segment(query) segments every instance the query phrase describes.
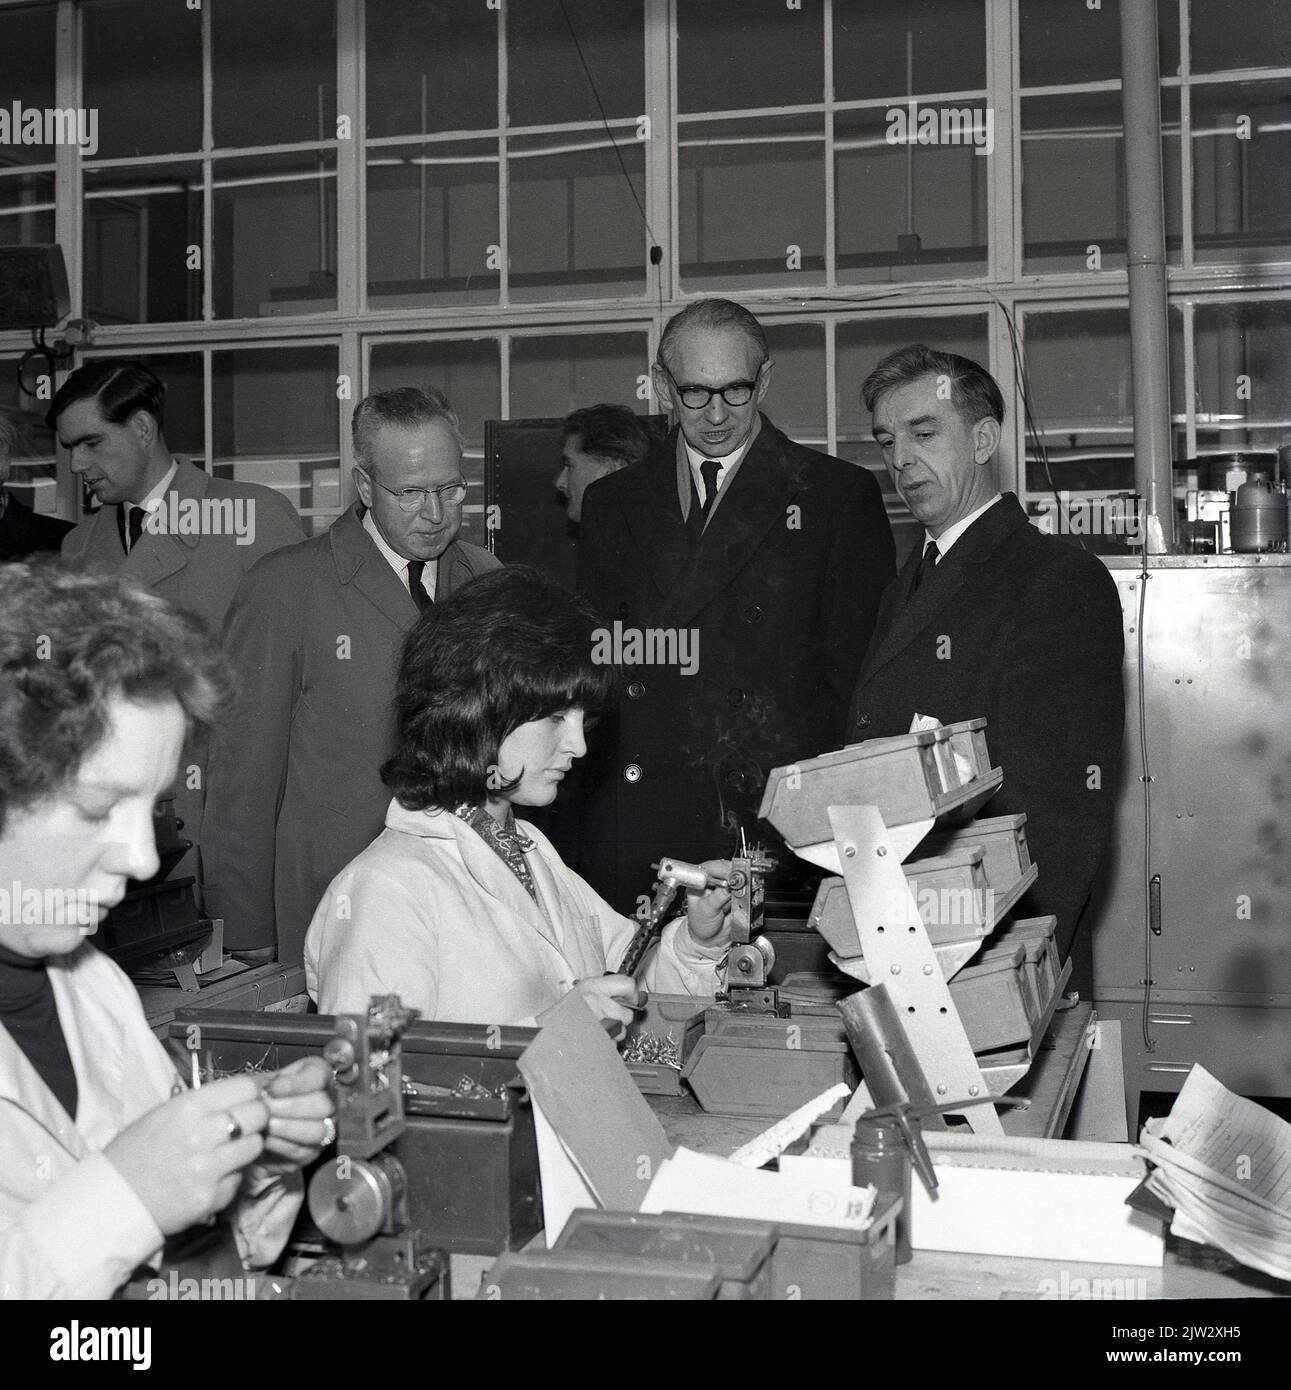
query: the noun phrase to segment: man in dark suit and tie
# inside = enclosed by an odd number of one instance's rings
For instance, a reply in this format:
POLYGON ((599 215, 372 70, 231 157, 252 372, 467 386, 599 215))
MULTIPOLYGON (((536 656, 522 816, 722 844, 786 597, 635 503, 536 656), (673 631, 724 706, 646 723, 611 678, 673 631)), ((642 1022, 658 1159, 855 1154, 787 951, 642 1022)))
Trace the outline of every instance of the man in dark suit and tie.
POLYGON ((580 586, 609 624, 610 645, 625 665, 625 689, 600 782, 590 796, 580 869, 616 906, 629 911, 652 882, 651 864, 665 853, 696 861, 730 854, 741 830, 758 839, 757 810, 768 770, 840 744, 847 702, 875 620, 880 594, 894 571, 893 543, 879 486, 866 470, 789 441, 758 409, 772 380, 766 333, 753 314, 731 301, 710 298, 687 307, 670 320, 662 334, 654 374, 656 393, 674 417, 676 427, 646 459, 593 483, 584 495, 579 560, 580 586))
POLYGON ((971 360, 915 345, 890 354, 861 387, 878 443, 898 491, 926 531, 883 599, 879 620, 850 705, 849 742, 906 733, 916 712, 949 723, 984 716, 992 762, 1003 769, 1003 786, 981 814, 1027 813, 1027 840, 1040 877, 1015 915, 1056 914, 1058 948, 1073 959, 1072 988, 1092 992, 1091 943, 1077 928, 1110 836, 1124 722, 1122 618, 1116 586, 1099 558, 1031 526, 1014 493, 1000 495, 991 466, 1005 416, 1003 396, 991 375, 971 360))
POLYGON ((421 610, 500 563, 488 552, 458 539, 466 486, 461 470, 463 443, 457 416, 439 391, 405 387, 370 395, 357 406, 352 421, 358 500, 325 534, 269 557, 246 577, 229 616, 224 643, 239 677, 240 704, 215 745, 207 816, 208 894, 225 919, 225 941, 244 954, 276 946, 278 959, 298 963, 311 917, 331 879, 381 832, 390 796, 379 777, 392 737, 391 706, 400 647, 421 610))

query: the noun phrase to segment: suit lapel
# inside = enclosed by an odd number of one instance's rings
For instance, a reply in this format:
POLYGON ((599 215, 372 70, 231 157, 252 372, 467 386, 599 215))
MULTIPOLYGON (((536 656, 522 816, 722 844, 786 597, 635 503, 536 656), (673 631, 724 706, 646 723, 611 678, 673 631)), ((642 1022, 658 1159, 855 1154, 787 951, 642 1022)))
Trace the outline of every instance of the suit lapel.
POLYGON ((963 534, 912 598, 909 593, 926 541, 922 535, 886 595, 876 637, 863 665, 858 683, 863 684, 872 674, 897 657, 922 632, 926 630, 958 594, 977 566, 988 560, 1004 539, 1021 525, 1029 524, 1014 494, 1007 493, 963 534))
POLYGON ((692 553, 692 564, 685 586, 674 591, 667 618, 669 625, 684 626, 731 583, 733 578, 755 554, 771 527, 784 524, 787 507, 799 488, 798 474, 786 457, 785 437, 763 417, 760 431, 731 482, 729 492, 711 516, 700 543, 692 553))
POLYGON ((436 602, 449 597, 475 576, 467 561, 458 541, 454 540, 438 561, 435 598, 436 602))
POLYGON ((369 602, 401 632, 411 627, 419 611, 415 600, 383 557, 363 526, 360 514, 360 504, 356 503, 335 522, 328 533, 339 579, 369 602))
MULTIPOLYGON (((154 533, 145 528, 138 542, 125 558, 122 571, 126 576, 153 587, 185 568, 191 559, 200 537, 196 530, 190 533, 168 529, 154 533)), ((179 460, 175 475, 161 505, 162 525, 169 529, 173 518, 183 518, 183 502, 192 499, 200 507, 209 483, 208 474, 184 460, 179 460)), ((111 520, 119 547, 120 523, 115 515, 111 520)))
POLYGON ((676 434, 674 430, 666 445, 660 447, 636 469, 625 471, 622 509, 625 523, 637 546, 643 567, 650 576, 661 599, 666 598, 685 578, 693 563, 692 549, 679 508, 676 484, 676 434))

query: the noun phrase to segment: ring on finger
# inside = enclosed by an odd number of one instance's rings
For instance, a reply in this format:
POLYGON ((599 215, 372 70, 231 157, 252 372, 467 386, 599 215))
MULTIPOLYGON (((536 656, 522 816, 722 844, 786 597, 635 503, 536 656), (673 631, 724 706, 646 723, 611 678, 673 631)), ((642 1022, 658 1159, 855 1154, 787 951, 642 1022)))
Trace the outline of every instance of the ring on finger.
POLYGON ((226 1113, 227 1129, 227 1137, 230 1142, 234 1142, 243 1136, 243 1129, 231 1111, 226 1113))

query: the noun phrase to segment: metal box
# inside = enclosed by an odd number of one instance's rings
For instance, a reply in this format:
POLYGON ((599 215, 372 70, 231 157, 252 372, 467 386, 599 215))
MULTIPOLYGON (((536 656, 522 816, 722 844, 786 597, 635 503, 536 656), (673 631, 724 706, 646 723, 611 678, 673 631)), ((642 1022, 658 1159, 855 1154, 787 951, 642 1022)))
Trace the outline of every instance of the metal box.
POLYGON ((997 893, 1004 893, 1025 876, 1032 865, 1026 838, 1026 814, 1019 814, 976 819, 965 825, 945 830, 935 829, 920 845, 921 854, 937 856, 957 850, 978 847, 982 848, 984 869, 990 887, 997 893))
POLYGON ((476 1297, 485 1301, 561 1301, 712 1300, 718 1297, 722 1277, 716 1265, 674 1263, 646 1258, 566 1250, 514 1252, 503 1256, 490 1268, 476 1297))
POLYGON ((681 1067, 704 1028, 704 1012, 714 1003, 713 998, 650 993, 645 1010, 629 1025, 621 1052, 628 1070, 643 1094, 681 1095, 681 1067))
POLYGON ((837 1011, 818 1014, 798 1013, 789 1018, 714 1009, 705 1016, 706 1028, 684 1063, 682 1075, 706 1113, 760 1117, 778 1120, 842 1081, 852 1088, 857 1082, 856 1067, 837 1011))
MULTIPOLYGON (((880 1301, 893 1299, 895 1284, 895 1222, 903 1204, 898 1197, 879 1194, 870 1224, 863 1230, 776 1222, 777 1239, 772 1261, 769 1298, 778 1301, 880 1301)), ((677 1222, 702 1223, 712 1218, 684 1213, 664 1213, 677 1222)))
POLYGON ((721 1280, 717 1298, 724 1300, 765 1300, 770 1297, 771 1257, 776 1244, 777 1228, 769 1223, 714 1216, 682 1221, 670 1216, 580 1209, 571 1214, 554 1249, 659 1260, 686 1265, 717 1266, 721 1280))
POLYGON ((1055 938, 1057 919, 1051 915, 1035 918, 1019 919, 1003 924, 992 938, 993 945, 1022 944, 1028 946, 1028 961, 1033 948, 1038 948, 1034 964, 1041 1011, 1047 1008, 1053 993, 1058 987, 1062 964, 1059 958, 1055 938))
POLYGON ((1002 782, 1001 770, 988 770, 966 785, 946 786, 946 731, 938 730, 871 740, 771 771, 758 815, 772 825, 795 850, 833 840, 827 809, 830 805, 875 805, 889 828, 934 818, 955 810, 967 816, 983 804, 1002 782))
POLYGON ((983 1052, 1028 1042, 1040 1015, 1034 1007, 1034 991, 1024 983, 1025 947, 1018 945, 989 953, 978 963, 963 969, 949 983, 949 989, 974 1051, 983 1052))

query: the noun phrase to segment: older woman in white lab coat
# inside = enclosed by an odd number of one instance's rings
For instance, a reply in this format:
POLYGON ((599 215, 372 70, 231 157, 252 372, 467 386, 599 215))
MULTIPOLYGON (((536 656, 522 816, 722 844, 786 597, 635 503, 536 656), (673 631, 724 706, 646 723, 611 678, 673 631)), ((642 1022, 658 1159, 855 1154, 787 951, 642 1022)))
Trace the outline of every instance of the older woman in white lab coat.
MULTIPOLYGON (((636 980, 613 972, 638 924, 616 912, 570 869, 539 830, 514 816, 514 807, 549 805, 574 760, 585 753, 584 717, 609 703, 614 673, 592 661, 596 617, 581 602, 534 571, 512 568, 482 577, 424 614, 405 642, 398 687, 396 752, 382 773, 395 794, 381 835, 334 879, 316 912, 305 943, 308 988, 323 1012, 353 1011, 375 993, 398 992, 405 1003, 436 1020, 531 1025, 573 989, 596 1014, 617 1026, 629 1022, 642 997, 636 980)), ((667 926, 643 973, 645 986, 665 992, 712 996, 717 990, 717 968, 729 941, 729 893, 719 888, 689 895, 685 914, 667 926)), ((716 877, 727 867, 713 860, 716 877)))
POLYGON ((115 579, 77 577, 39 563, 3 568, 0 613, 0 1298, 107 1298, 173 1237, 229 1208, 238 1251, 250 1266, 269 1262, 285 1242, 303 1194, 298 1171, 334 1134, 327 1064, 313 1057, 269 1077, 237 1076, 188 1092, 152 1033, 131 982, 88 940, 131 878, 146 879, 158 868, 151 807, 174 776, 189 724, 209 724, 225 697, 223 662, 196 623, 162 600, 115 579))

